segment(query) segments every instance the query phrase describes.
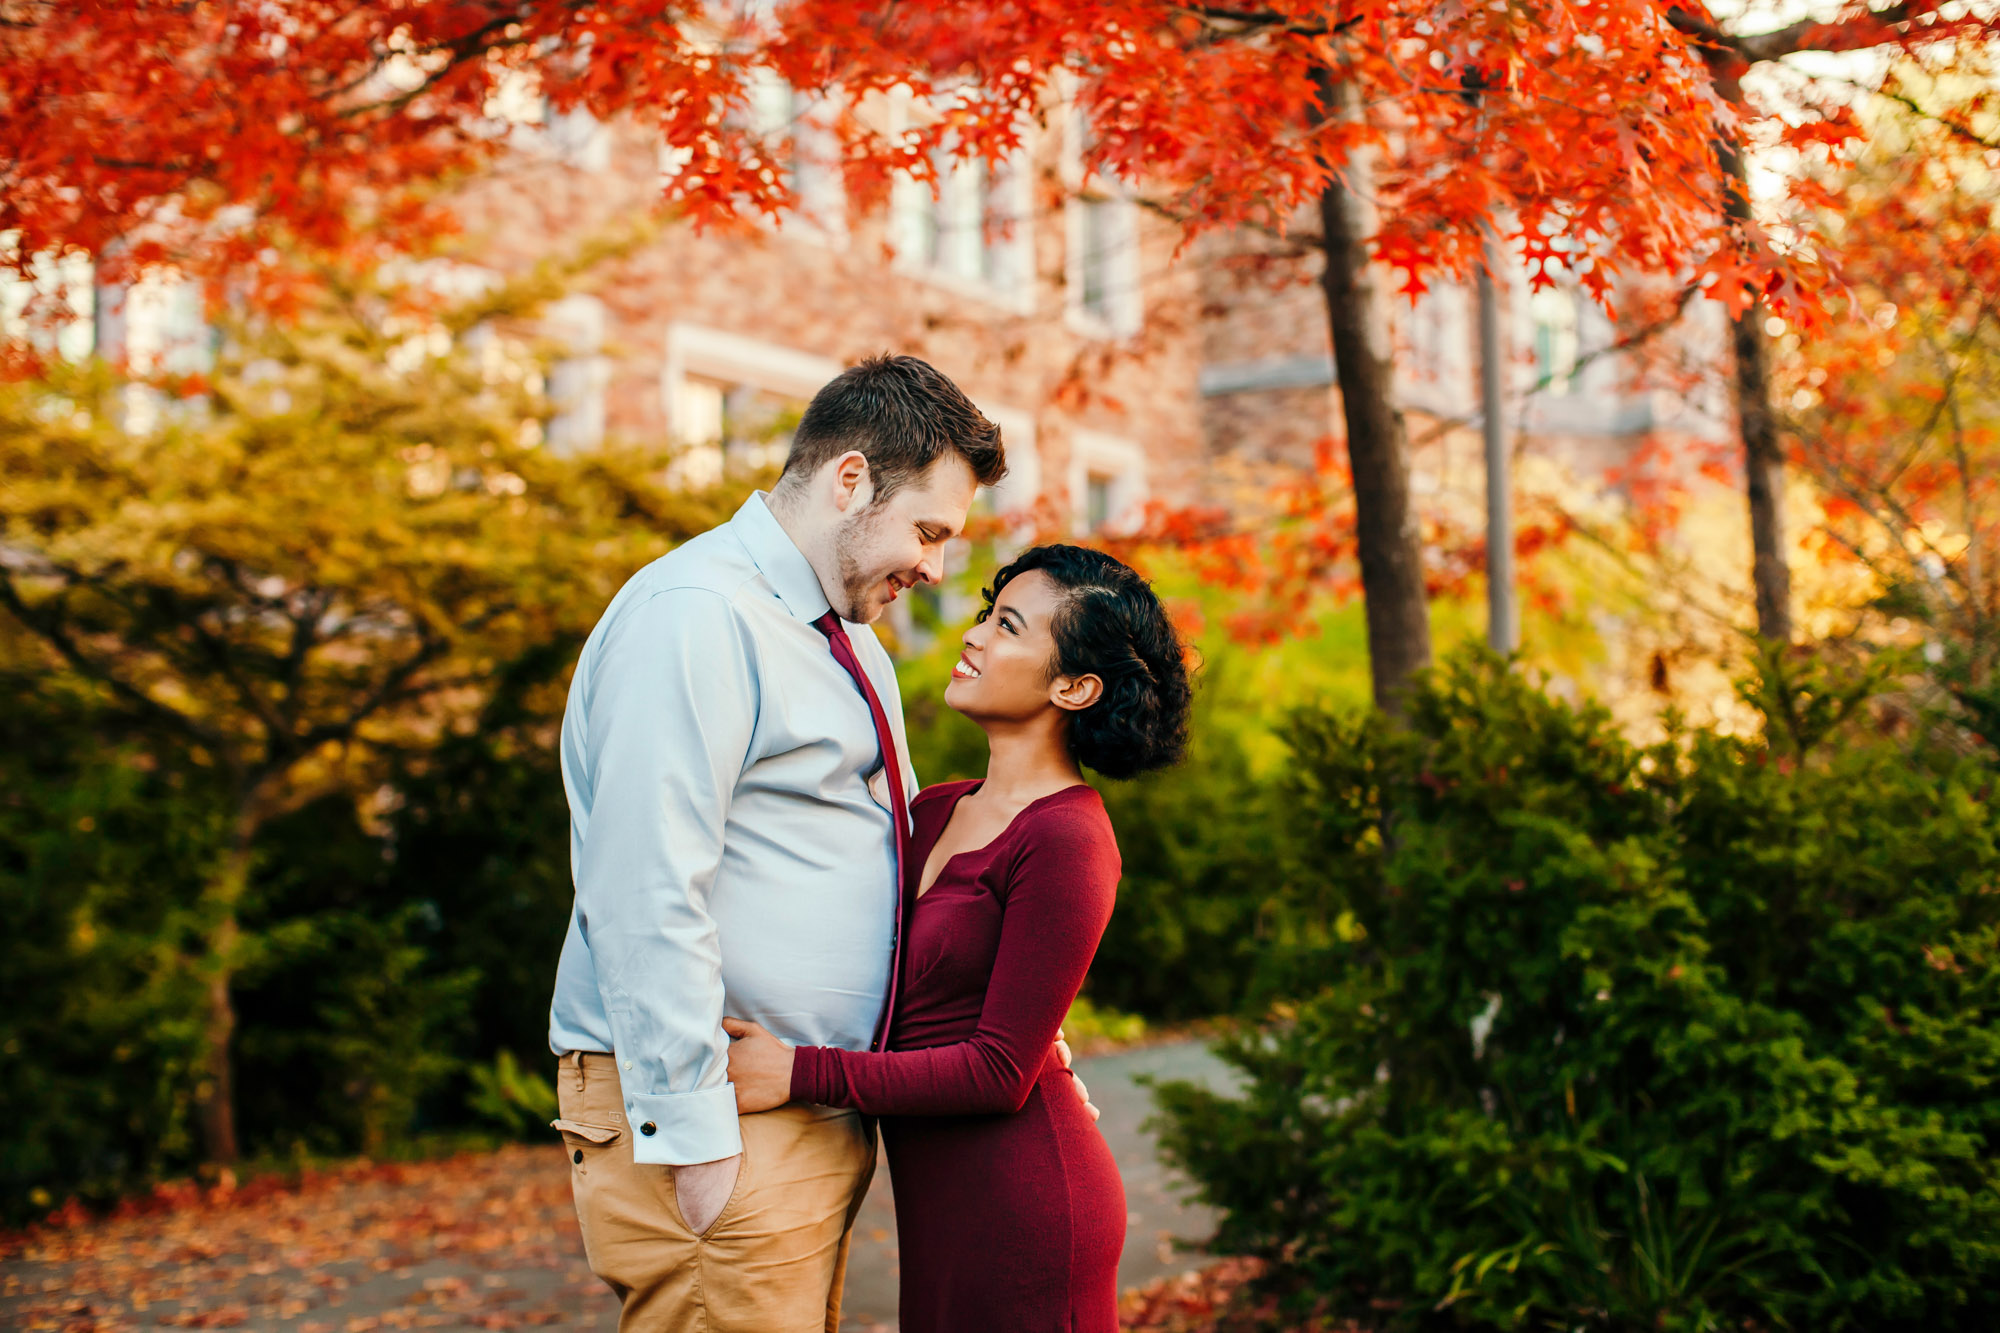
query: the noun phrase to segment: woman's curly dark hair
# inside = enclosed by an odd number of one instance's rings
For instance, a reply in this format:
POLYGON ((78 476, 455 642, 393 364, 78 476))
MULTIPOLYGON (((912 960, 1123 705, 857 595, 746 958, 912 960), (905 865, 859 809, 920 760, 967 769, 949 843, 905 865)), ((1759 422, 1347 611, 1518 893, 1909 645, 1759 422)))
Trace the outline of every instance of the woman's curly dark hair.
POLYGON ((1111 778, 1126 778, 1178 762, 1186 747, 1192 691, 1182 645, 1156 592, 1135 570, 1101 551, 1054 543, 1027 549, 995 575, 993 585, 985 590, 981 621, 988 617, 1002 588, 1020 575, 1039 569, 1065 592, 1050 627, 1057 647, 1051 675, 1098 675, 1105 684, 1098 702, 1072 715, 1071 748, 1079 763, 1111 778))

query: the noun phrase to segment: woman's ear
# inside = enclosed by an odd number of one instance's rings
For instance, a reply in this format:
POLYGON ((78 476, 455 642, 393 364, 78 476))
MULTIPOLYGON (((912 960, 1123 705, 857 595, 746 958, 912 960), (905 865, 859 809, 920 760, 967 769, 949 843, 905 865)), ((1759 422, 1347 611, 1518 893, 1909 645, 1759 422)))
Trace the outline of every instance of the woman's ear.
POLYGON ((1051 682, 1050 699, 1056 707, 1069 711, 1080 711, 1093 705, 1101 698, 1104 691, 1104 684, 1100 676, 1092 673, 1077 677, 1059 676, 1051 682))

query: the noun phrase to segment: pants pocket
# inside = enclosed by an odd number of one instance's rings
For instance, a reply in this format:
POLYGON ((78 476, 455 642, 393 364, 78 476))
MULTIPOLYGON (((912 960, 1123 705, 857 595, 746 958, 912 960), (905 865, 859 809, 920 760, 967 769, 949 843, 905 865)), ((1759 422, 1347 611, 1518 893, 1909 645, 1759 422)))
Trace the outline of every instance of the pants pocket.
MULTIPOLYGON (((715 1235, 738 1211, 748 1191, 751 1168, 750 1156, 747 1143, 738 1158, 736 1177, 730 1195, 721 1209, 703 1230, 697 1232, 688 1224, 685 1210, 681 1207, 677 1182, 672 1191, 673 1212, 684 1230, 699 1239, 707 1239, 715 1235)), ((671 1180, 673 1168, 665 1168, 671 1180)))
POLYGON ((561 1135, 574 1172, 583 1175, 591 1161, 617 1141, 622 1132, 618 1127, 586 1123, 565 1118, 558 1118, 549 1122, 561 1135))

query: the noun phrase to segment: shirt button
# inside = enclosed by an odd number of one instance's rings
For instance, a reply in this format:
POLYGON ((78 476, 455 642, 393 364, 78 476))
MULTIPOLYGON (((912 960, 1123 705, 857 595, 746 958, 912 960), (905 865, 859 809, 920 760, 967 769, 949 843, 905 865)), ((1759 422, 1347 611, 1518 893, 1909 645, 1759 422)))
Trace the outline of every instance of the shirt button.
POLYGON ((648 1136, 652 1136, 656 1134, 657 1130, 656 1124, 650 1120, 642 1124, 640 1128, 642 1135, 648 1136))
POLYGON ((630 1060, 623 1062, 623 1068, 629 1072, 633 1067, 633 1064, 630 1060))

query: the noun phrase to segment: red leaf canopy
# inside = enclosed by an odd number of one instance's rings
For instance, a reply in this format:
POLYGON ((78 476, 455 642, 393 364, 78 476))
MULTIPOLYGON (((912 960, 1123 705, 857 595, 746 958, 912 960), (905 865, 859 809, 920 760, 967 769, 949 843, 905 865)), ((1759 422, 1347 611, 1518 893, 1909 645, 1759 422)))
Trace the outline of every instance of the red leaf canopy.
MULTIPOLYGON (((851 186, 866 200, 897 170, 929 176, 933 150, 999 158, 1048 107, 1051 85, 1072 95, 1089 130, 1088 166, 1146 186, 1190 230, 1245 223, 1281 228, 1359 148, 1379 150, 1380 254, 1415 286, 1475 264, 1490 227, 1513 237, 1534 267, 1562 263, 1603 298, 1620 270, 1712 271, 1719 296, 1811 305, 1796 247, 1781 255, 1757 229, 1728 223, 1714 149, 1717 135, 1744 132, 1741 69, 1794 52, 1895 44, 1914 56, 1989 42, 2000 18, 1926 0, 1872 12, 1856 3, 1835 16, 1748 38, 1728 35, 1692 0, 1369 0, 1198 5, 1138 0, 800 0, 776 6, 649 0, 0 0, 0 227, 18 267, 38 253, 81 249, 116 267, 166 261, 207 272, 283 267, 285 253, 415 246, 449 225, 447 183, 501 149, 504 137, 486 108, 507 78, 531 70, 554 106, 649 123, 681 160, 667 193, 699 223, 788 206, 783 156, 747 115, 755 79, 772 74, 809 93, 838 93, 835 126, 851 186), (868 111, 873 93, 925 96, 939 115, 892 131, 868 111), (1325 88, 1351 88, 1358 114, 1328 114, 1325 88)), ((1856 131, 1836 106, 1791 115, 1790 143, 1842 142, 1856 131)))

